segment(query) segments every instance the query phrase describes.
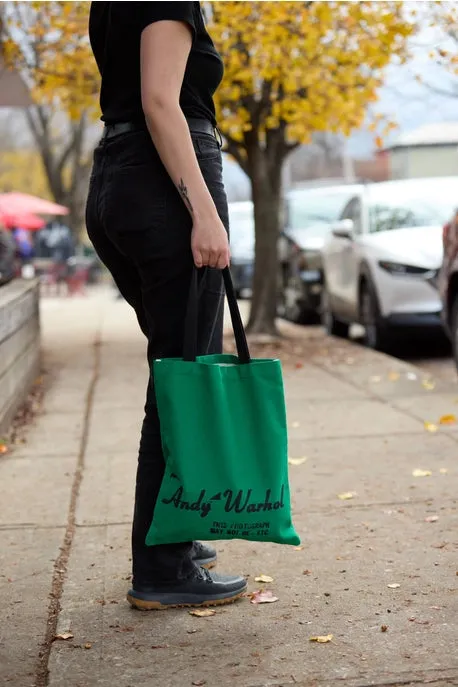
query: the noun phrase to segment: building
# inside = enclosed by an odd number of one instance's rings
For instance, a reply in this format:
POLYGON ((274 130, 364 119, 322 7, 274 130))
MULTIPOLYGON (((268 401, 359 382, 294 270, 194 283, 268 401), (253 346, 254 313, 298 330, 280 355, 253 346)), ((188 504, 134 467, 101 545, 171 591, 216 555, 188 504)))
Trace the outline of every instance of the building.
POLYGON ((26 107, 31 105, 31 99, 27 88, 19 75, 14 71, 7 68, 0 54, 0 107, 26 107))
POLYGON ((379 153, 380 157, 387 158, 391 179, 398 179, 441 176, 458 176, 458 122, 440 122, 440 123, 424 125, 406 134, 402 135, 390 146, 379 153))

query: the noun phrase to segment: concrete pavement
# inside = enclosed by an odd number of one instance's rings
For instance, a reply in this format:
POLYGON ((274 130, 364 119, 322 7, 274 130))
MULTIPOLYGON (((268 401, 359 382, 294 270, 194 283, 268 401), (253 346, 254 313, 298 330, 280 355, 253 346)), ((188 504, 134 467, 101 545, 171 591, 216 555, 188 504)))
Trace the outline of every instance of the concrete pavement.
POLYGON ((0 628, 0 684, 16 687, 91 687, 113 685, 120 687, 231 687, 332 686, 458 684, 458 536, 458 425, 440 425, 435 433, 425 431, 424 420, 437 424, 441 415, 458 413, 458 389, 454 378, 439 380, 433 388, 414 367, 342 342, 326 340, 313 331, 314 346, 300 364, 285 370, 292 459, 307 459, 291 468, 294 521, 303 540, 301 549, 233 541, 219 544, 219 569, 248 575, 250 592, 262 586, 253 580, 259 573, 272 576, 277 603, 253 606, 248 599, 217 610, 213 617, 197 618, 183 610, 144 614, 132 611, 123 599, 129 584, 129 541, 136 453, 147 374, 144 343, 127 305, 103 289, 87 299, 47 299, 42 302, 43 341, 49 381, 42 412, 27 432, 25 442, 0 459, 0 604, 3 622, 0 628), (333 634, 329 643, 310 642, 310 636, 333 634), (416 469, 432 474, 415 478, 416 469))

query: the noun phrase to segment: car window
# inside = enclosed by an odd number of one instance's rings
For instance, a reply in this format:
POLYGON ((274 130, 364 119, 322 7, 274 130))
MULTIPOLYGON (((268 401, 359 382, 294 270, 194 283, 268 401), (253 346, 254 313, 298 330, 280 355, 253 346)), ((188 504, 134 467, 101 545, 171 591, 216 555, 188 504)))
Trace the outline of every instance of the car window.
POLYGON ((353 221, 354 231, 356 234, 360 234, 362 231, 362 227, 361 208, 362 210, 361 199, 358 197, 353 197, 350 201, 346 206, 343 211, 341 215, 340 219, 349 219, 353 221))
POLYGON ((306 229, 312 225, 315 229, 321 224, 326 231, 329 224, 333 222, 337 219, 349 197, 351 192, 337 191, 315 193, 312 191, 307 191, 293 196, 288 199, 288 225, 290 229, 295 230, 306 229))
POLYGON ((402 198, 396 197, 369 199, 369 232, 374 233, 402 228, 430 226, 444 223, 448 217, 455 197, 443 197, 436 193, 430 192, 427 198, 420 191, 415 195, 406 195, 402 198))

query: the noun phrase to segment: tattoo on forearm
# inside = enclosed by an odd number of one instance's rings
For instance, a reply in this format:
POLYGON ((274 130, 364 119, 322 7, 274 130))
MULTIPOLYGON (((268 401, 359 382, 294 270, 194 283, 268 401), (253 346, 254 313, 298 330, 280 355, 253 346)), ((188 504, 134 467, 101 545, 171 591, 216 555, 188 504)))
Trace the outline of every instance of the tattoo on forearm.
POLYGON ((178 187, 179 192, 182 199, 191 214, 193 214, 193 208, 188 195, 188 191, 186 186, 182 178, 181 177, 178 187))

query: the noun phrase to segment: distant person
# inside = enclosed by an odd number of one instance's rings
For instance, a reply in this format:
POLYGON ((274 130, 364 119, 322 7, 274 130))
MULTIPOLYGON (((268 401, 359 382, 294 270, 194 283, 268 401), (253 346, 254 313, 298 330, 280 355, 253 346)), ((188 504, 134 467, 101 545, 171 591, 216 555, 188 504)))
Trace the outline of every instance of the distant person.
MULTIPOLYGON (((148 359, 151 366, 155 358, 181 356, 183 352, 184 322, 193 266, 210 268, 203 289, 199 354, 222 352, 223 292, 221 269, 229 265, 228 209, 222 176, 222 160, 212 97, 223 76, 223 63, 205 27, 200 2, 91 2, 89 31, 92 48, 101 76, 101 107, 105 129, 95 155, 86 215, 89 238, 126 299, 135 310, 142 331, 148 339, 148 359)), ((201 568, 216 564, 216 551, 199 543, 187 542, 151 547, 145 545, 165 467, 153 382, 150 376, 139 452, 132 539, 133 583, 127 597, 131 605, 145 610, 186 605, 207 605, 227 603, 242 595, 247 586, 242 576, 218 576, 201 568)), ((215 445, 215 461, 220 447, 215 445)))
POLYGON ((12 231, 13 236, 16 243, 18 256, 22 265, 29 263, 32 259, 34 255, 34 248, 32 239, 29 231, 20 227, 15 227, 12 231))

